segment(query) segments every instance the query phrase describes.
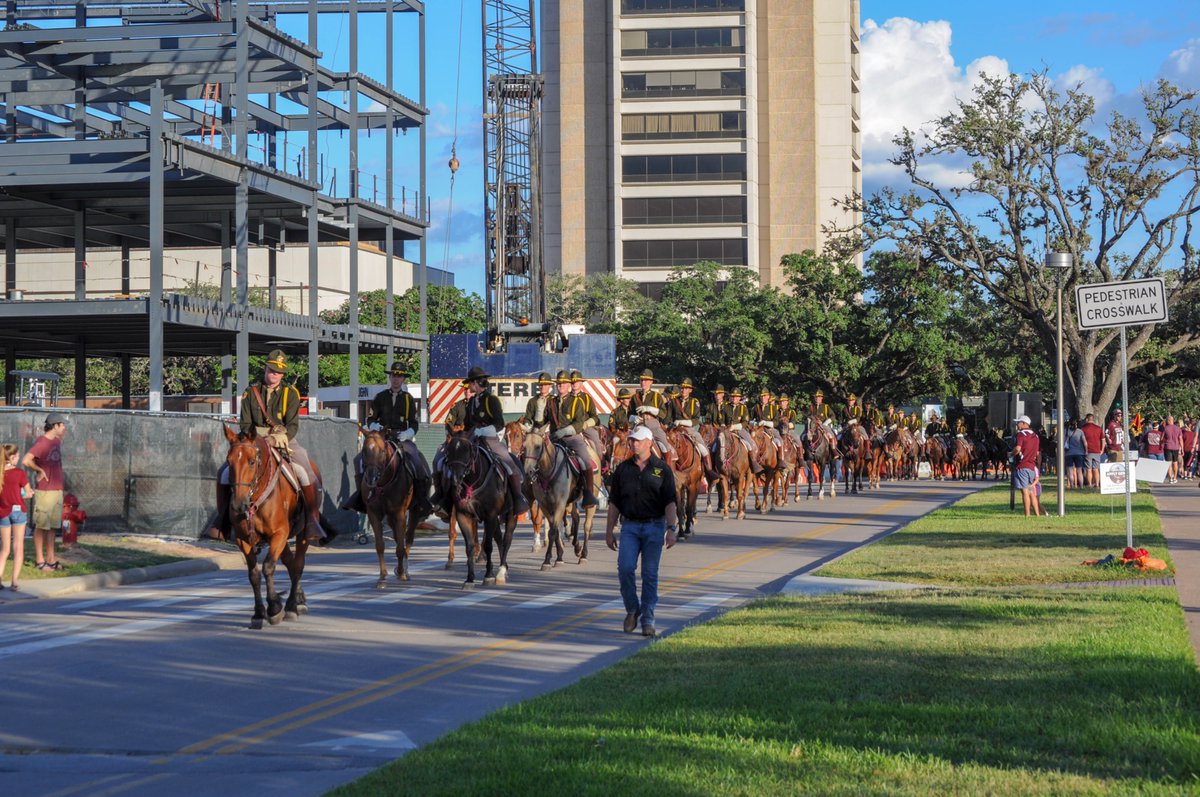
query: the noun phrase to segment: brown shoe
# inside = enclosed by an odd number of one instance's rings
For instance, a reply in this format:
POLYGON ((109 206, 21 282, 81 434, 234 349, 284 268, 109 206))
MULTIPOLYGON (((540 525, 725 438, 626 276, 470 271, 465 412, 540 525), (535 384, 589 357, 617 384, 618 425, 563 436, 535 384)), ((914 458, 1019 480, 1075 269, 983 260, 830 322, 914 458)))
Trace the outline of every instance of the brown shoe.
POLYGON ((641 630, 643 637, 654 638, 658 637, 658 632, 653 624, 643 624, 641 630))
POLYGON ((633 633, 636 628, 639 617, 639 612, 628 612, 624 621, 623 627, 624 633, 633 633))

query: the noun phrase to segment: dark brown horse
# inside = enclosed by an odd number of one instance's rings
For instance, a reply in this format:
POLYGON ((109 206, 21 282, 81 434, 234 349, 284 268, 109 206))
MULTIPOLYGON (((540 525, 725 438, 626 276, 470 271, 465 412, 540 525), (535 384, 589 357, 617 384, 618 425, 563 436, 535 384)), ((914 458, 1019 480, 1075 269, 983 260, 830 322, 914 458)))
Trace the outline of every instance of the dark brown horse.
POLYGON ((251 628, 261 628, 264 619, 273 626, 285 618, 294 619, 308 611, 301 580, 308 543, 304 535, 300 493, 283 471, 278 455, 270 448, 268 439, 256 436, 252 428, 248 433, 235 434, 229 427, 222 425, 230 447, 227 458, 231 488, 229 514, 236 542, 245 559, 255 599, 251 628), (282 562, 288 571, 291 587, 285 603, 277 592, 274 581, 276 562, 282 562), (258 554, 261 546, 267 550, 260 566, 258 554), (266 580, 266 604, 263 600, 262 583, 266 580), (288 545, 295 536, 295 551, 288 545))
POLYGON ((714 454, 714 467, 721 473, 727 484, 727 496, 722 515, 723 520, 728 518, 730 504, 737 502, 736 519, 745 519, 745 510, 746 500, 752 478, 748 448, 738 434, 722 428, 718 436, 718 447, 714 454))
POLYGON ((779 469, 779 448, 775 444, 771 435, 764 427, 756 426, 750 434, 755 446, 754 458, 762 468, 761 472, 751 480, 751 486, 754 491, 755 509, 765 514, 773 509, 774 480, 779 469))
POLYGON ((675 450, 677 455, 673 463, 673 467, 677 491, 677 504, 679 528, 678 535, 680 539, 685 539, 694 533, 696 506, 704 476, 703 460, 690 436, 684 429, 673 428, 667 431, 668 442, 675 450))
POLYGON ((845 493, 857 494, 863 487, 862 479, 864 474, 868 474, 867 486, 870 486, 869 469, 873 461, 872 445, 870 436, 860 423, 847 426, 842 435, 842 449, 844 453, 845 493))
POLYGON ((385 587, 387 576, 383 527, 385 517, 391 530, 396 547, 397 565, 394 573, 402 581, 409 581, 409 556, 414 539, 417 518, 411 511, 414 495, 414 478, 399 447, 387 439, 383 432, 364 430, 364 440, 362 448, 362 493, 373 534, 379 567, 378 587, 385 587))
POLYGON ((799 464, 803 460, 802 446, 790 432, 782 430, 781 435, 783 444, 779 452, 779 459, 775 482, 775 505, 787 505, 789 501, 789 488, 796 481, 799 464))
POLYGON ((924 445, 924 455, 930 465, 931 477, 936 480, 943 480, 946 473, 948 458, 947 451, 946 434, 936 434, 928 437, 924 445))
POLYGON ((712 492, 716 490, 718 499, 717 510, 723 513, 723 519, 727 518, 727 509, 728 481, 725 476, 722 467, 721 459, 717 451, 719 447, 719 437, 722 427, 709 423, 700 424, 699 432, 711 455, 712 466, 718 478, 708 483, 708 491, 706 495, 706 514, 712 513, 712 492))
MULTIPOLYGON (((507 558, 516 524, 516 517, 509 497, 505 464, 496 461, 466 434, 451 436, 445 447, 442 467, 444 472, 443 489, 452 501, 451 529, 457 521, 466 521, 463 527, 464 543, 469 552, 479 547, 478 525, 482 522, 485 530, 483 550, 487 561, 483 584, 506 584, 508 572, 507 558), (493 564, 493 548, 499 548, 499 566, 493 564)), ((474 556, 467 556, 468 575, 463 588, 475 587, 474 556)))

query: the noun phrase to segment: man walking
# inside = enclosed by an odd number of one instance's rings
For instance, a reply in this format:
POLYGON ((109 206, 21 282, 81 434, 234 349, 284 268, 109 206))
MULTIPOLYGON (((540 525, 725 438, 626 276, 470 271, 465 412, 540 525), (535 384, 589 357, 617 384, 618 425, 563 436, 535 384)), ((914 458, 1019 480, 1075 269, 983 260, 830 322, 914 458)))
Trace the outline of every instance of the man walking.
POLYGON ((658 599, 658 573, 662 550, 676 543, 676 489, 674 475, 665 461, 651 454, 653 435, 646 426, 638 426, 629 436, 635 455, 618 465, 612 476, 606 530, 606 545, 618 553, 618 575, 621 595, 627 612, 623 627, 625 633, 632 633, 641 621, 642 636, 655 637, 654 613, 658 599), (635 581, 639 556, 642 570, 642 589, 640 602, 635 581), (619 519, 621 526, 619 546, 614 532, 619 519))
POLYGON ((1094 414, 1088 413, 1085 417, 1085 423, 1080 427, 1085 441, 1085 461, 1086 473, 1085 484, 1090 487, 1099 487, 1099 474, 1100 460, 1104 450, 1104 430, 1096 423, 1094 414))
POLYGON ((1163 441, 1165 458, 1169 463, 1169 484, 1176 484, 1182 472, 1182 457, 1181 453, 1183 432, 1181 427, 1177 425, 1173 415, 1168 415, 1163 430, 1163 441))
POLYGON ((66 417, 62 413, 52 412, 47 415, 44 425, 44 433, 34 444, 23 458, 22 465, 35 472, 38 477, 33 503, 32 523, 36 566, 39 570, 62 570, 62 565, 57 559, 55 548, 55 536, 62 523, 64 479, 61 457, 61 441, 66 431, 66 417))

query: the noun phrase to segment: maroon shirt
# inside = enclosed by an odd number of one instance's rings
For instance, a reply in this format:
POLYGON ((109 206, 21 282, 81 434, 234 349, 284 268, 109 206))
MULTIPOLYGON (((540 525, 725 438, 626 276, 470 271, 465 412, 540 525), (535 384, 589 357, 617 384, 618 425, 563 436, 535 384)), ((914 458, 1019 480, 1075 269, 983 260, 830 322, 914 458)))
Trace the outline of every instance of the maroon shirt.
POLYGON ((1104 452, 1104 433, 1100 426, 1092 422, 1085 422, 1080 428, 1084 435, 1086 443, 1086 452, 1092 454, 1099 454, 1104 452))
POLYGON ((38 482, 37 489, 44 491, 64 490, 64 479, 61 458, 61 440, 52 440, 43 434, 34 444, 29 451, 37 465, 45 471, 46 477, 38 482))
POLYGON ((1176 424, 1168 424, 1163 427, 1164 443, 1164 448, 1167 450, 1177 451, 1181 449, 1183 432, 1181 428, 1176 424))
POLYGON ((1163 434, 1161 430, 1151 429, 1146 432, 1146 453, 1149 455, 1161 455, 1163 452, 1163 434))
POLYGON ((21 488, 28 485, 28 479, 24 469, 17 467, 4 471, 2 486, 0 490, 0 517, 7 517, 15 506, 22 512, 27 511, 21 488))
POLYGON ((1028 429, 1021 429, 1016 436, 1016 447, 1020 452, 1021 459, 1017 466, 1018 469, 1034 469, 1037 464, 1040 448, 1037 435, 1028 429))
POLYGON ((1181 438, 1182 442, 1182 450, 1191 452, 1195 446, 1196 438, 1196 432, 1190 428, 1183 429, 1181 438))
POLYGON ((1121 423, 1113 419, 1108 425, 1106 432, 1106 439, 1108 450, 1118 452, 1123 451, 1124 431, 1121 423))

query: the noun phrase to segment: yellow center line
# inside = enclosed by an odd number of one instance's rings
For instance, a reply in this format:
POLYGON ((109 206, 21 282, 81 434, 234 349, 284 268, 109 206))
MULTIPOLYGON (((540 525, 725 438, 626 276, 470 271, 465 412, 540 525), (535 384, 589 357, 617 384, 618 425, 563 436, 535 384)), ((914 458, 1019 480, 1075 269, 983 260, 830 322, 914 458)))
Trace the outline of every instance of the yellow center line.
MULTIPOLYGON (((228 755, 265 742, 291 731, 395 695, 478 664, 555 639, 617 609, 588 608, 534 631, 459 653, 284 713, 213 737, 180 749, 175 755, 192 755, 212 750, 214 755, 228 755)), ((869 511, 798 533, 764 547, 733 556, 669 581, 660 592, 670 593, 770 555, 798 543, 818 538, 874 516, 890 512, 903 505, 928 496, 929 489, 918 494, 892 500, 869 511)), ((158 763, 167 763, 173 756, 160 758, 158 763)))

